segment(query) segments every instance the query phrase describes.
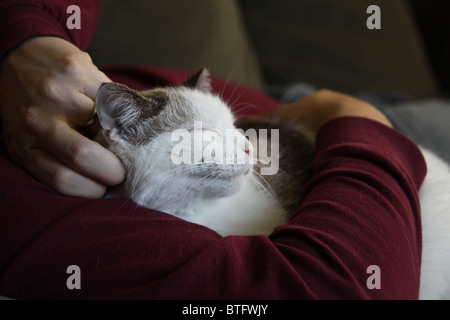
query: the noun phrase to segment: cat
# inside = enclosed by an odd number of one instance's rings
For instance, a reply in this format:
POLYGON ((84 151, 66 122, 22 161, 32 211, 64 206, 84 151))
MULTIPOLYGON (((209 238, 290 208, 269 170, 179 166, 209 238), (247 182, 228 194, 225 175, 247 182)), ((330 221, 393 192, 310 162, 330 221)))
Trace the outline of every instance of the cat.
POLYGON ((242 131, 249 129, 260 132, 258 144, 270 146, 271 150, 263 150, 268 154, 272 152, 270 159, 277 165, 277 174, 265 175, 262 180, 260 171, 271 169, 259 162, 253 164, 253 145, 235 126, 236 120, 230 109, 218 96, 211 93, 208 70, 202 69, 181 86, 136 92, 125 86, 114 83, 103 84, 97 94, 96 107, 103 133, 97 140, 105 145, 121 159, 128 170, 126 181, 111 192, 108 196, 132 198, 139 205, 168 213, 189 221, 209 227, 223 236, 236 235, 270 234, 275 226, 285 224, 289 214, 300 204, 302 188, 309 176, 309 165, 312 160, 314 147, 311 136, 302 129, 267 120, 247 121, 241 125, 242 131), (192 159, 191 152, 199 140, 207 148, 216 149, 217 155, 206 154, 204 159, 192 159), (179 137, 185 137, 184 163, 177 163, 180 157, 176 150, 181 149, 179 137), (206 141, 208 137, 216 135, 217 141, 206 141), (236 148, 238 152, 224 152, 236 148), (276 142, 271 135, 278 135, 276 142), (289 154, 289 160, 282 154, 289 154), (299 165, 292 166, 292 161, 299 165), (228 133, 232 138, 226 139, 228 133))
MULTIPOLYGON (((101 86, 96 97, 96 108, 102 129, 98 141, 107 147, 121 159, 128 170, 126 181, 112 190, 108 196, 132 198, 139 205, 172 214, 178 217, 210 228, 222 235, 269 235, 276 226, 285 224, 290 215, 301 202, 301 191, 311 173, 310 168, 314 153, 314 139, 306 130, 273 118, 256 119, 236 124, 236 120, 226 103, 219 97, 211 93, 208 70, 202 69, 181 86, 159 88, 138 92, 118 83, 106 83, 101 86), (271 174, 262 175, 268 164, 267 159, 255 159, 254 154, 267 154, 270 145, 271 162, 278 164, 271 174), (261 133, 256 143, 236 130, 236 126, 245 130, 252 129, 261 133), (228 132, 233 132, 232 139, 224 139, 228 132), (231 155, 222 151, 232 149, 231 155), (261 134, 270 130, 270 135, 261 134), (254 150, 255 144, 260 150, 254 150)), ((428 166, 428 173, 419 194, 422 212, 422 227, 423 233, 420 299, 450 299, 450 209, 448 197, 450 193, 450 167, 427 149, 421 148, 428 166)))
POLYGON ((422 252, 421 281, 419 298, 423 300, 450 299, 450 169, 449 165, 436 155, 424 147, 420 147, 426 161, 428 170, 427 175, 419 191, 419 196, 421 207, 422 237, 422 252))

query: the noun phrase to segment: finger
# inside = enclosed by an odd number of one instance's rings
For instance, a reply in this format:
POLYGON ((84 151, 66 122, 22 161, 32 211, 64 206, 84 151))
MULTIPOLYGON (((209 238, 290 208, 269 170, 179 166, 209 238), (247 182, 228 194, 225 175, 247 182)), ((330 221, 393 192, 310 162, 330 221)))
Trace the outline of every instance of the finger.
POLYGON ((55 84, 49 85, 51 91, 48 96, 39 100, 36 104, 43 110, 48 109, 71 124, 76 127, 85 125, 92 115, 94 108, 94 100, 81 92, 80 93, 80 88, 73 88, 65 84, 61 81, 59 81, 55 84))
POLYGON ((51 187, 56 191, 64 195, 88 198, 94 199, 103 197, 107 187, 78 173, 45 151, 40 149, 32 149, 28 151, 28 160, 23 165, 36 179, 51 187))
POLYGON ((83 84, 83 88, 82 93, 92 100, 94 101, 97 94, 98 90, 102 83, 108 82, 112 82, 111 81, 104 73, 100 71, 99 71, 96 67, 91 69, 88 76, 89 77, 89 81, 85 81, 83 84))
POLYGON ((64 102, 64 108, 60 108, 60 112, 63 112, 63 116, 65 121, 69 123, 74 127, 81 127, 87 124, 92 117, 94 113, 94 101, 90 98, 83 94, 79 92, 75 92, 71 97, 64 102))
POLYGON ((49 138, 40 142, 44 144, 46 150, 52 154, 74 170, 87 177, 106 185, 116 185, 120 183, 124 180, 126 172, 121 162, 114 154, 97 143, 90 140, 71 128, 63 121, 56 121, 54 129, 49 138))

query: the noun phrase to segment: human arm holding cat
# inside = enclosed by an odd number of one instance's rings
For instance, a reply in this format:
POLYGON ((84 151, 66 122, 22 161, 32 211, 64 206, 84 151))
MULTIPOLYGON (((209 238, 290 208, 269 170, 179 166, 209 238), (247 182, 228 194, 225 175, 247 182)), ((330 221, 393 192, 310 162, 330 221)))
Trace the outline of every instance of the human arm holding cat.
MULTIPOLYGON (((76 45, 82 47, 87 45, 86 37, 93 34, 87 30, 82 33, 63 28, 61 24, 68 17, 63 15, 67 6, 65 1, 51 3, 52 10, 46 11, 36 3, 19 6, 2 6, 0 13, 5 18, 0 25, 0 32, 5 33, 14 26, 13 17, 16 25, 13 34, 20 28, 21 17, 34 10, 34 25, 33 19, 25 21, 24 30, 29 23, 30 28, 13 37, 8 34, 0 52, 4 54, 0 67, 0 108, 4 135, 8 150, 13 159, 38 179, 63 194, 95 198, 103 196, 107 185, 119 184, 124 178, 125 172, 121 163, 112 153, 80 134, 78 130, 86 124, 92 115, 96 92, 101 83, 111 80, 93 64, 88 54, 79 49, 76 45), (7 48, 8 44, 14 48, 7 48)), ((95 27, 94 23, 89 24, 89 15, 95 23, 97 10, 93 1, 91 5, 83 7, 84 21, 87 26, 95 27)))
POLYGON ((280 106, 274 111, 273 115, 287 121, 296 123, 300 126, 305 127, 312 133, 316 135, 322 126, 330 120, 341 117, 348 116, 360 117, 376 121, 391 128, 392 125, 385 115, 369 103, 346 94, 341 93, 325 89, 323 89, 306 96, 295 103, 280 106))

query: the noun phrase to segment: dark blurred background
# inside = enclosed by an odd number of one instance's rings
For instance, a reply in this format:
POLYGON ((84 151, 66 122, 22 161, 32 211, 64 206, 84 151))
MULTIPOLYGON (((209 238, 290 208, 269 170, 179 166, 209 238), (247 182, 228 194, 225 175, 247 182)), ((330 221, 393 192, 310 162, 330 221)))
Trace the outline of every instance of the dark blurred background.
POLYGON ((444 0, 212 0, 132 0, 126 1, 106 0, 102 2, 101 16, 96 35, 89 51, 98 66, 121 63, 132 63, 195 70, 203 66, 208 67, 213 75, 235 82, 257 88, 261 88, 267 85, 281 85, 297 82, 306 82, 318 87, 324 87, 348 93, 367 91, 402 95, 418 99, 439 96, 450 92, 450 1, 444 0), (366 21, 370 15, 366 13, 367 6, 377 4, 381 10, 381 30, 369 30, 366 26, 366 21))

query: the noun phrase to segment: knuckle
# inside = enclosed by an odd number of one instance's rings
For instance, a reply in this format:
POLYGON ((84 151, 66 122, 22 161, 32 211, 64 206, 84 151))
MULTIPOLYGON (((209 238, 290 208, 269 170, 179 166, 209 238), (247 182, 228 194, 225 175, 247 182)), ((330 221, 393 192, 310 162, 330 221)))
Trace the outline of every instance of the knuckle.
POLYGON ((49 185, 57 191, 63 194, 67 194, 70 193, 74 186, 74 179, 73 175, 71 171, 64 167, 57 167, 53 172, 50 178, 49 185))
POLYGON ((86 52, 81 52, 80 56, 83 61, 84 59, 84 62, 91 63, 93 62, 90 55, 86 52))
POLYGON ((87 198, 98 199, 103 197, 106 190, 106 186, 93 183, 81 183, 81 180, 77 179, 77 174, 69 169, 62 167, 57 167, 54 171, 49 183, 50 186, 59 193, 71 196, 83 197, 87 198))
POLYGON ((92 189, 86 196, 93 199, 101 199, 105 194, 106 190, 106 186, 100 185, 95 188, 92 189))
POLYGON ((24 125, 26 130, 35 133, 39 132, 42 128, 44 123, 44 119, 42 117, 41 111, 37 108, 30 107, 28 108, 24 108, 21 113, 24 125))
POLYGON ((317 94, 325 96, 329 96, 334 94, 335 92, 327 88, 322 88, 318 90, 317 89, 317 94))
POLYGON ((64 72, 69 76, 75 79, 81 79, 84 71, 84 61, 86 60, 85 53, 77 53, 79 54, 72 55, 68 55, 63 62, 63 64, 64 72))
POLYGON ((71 157, 73 165, 76 167, 80 167, 85 161, 89 159, 91 155, 91 151, 82 140, 77 139, 70 145, 69 149, 69 153, 71 157))
POLYGON ((49 77, 42 79, 36 86, 36 96, 39 97, 45 101, 52 100, 50 101, 58 100, 60 95, 60 84, 51 77, 49 77))

